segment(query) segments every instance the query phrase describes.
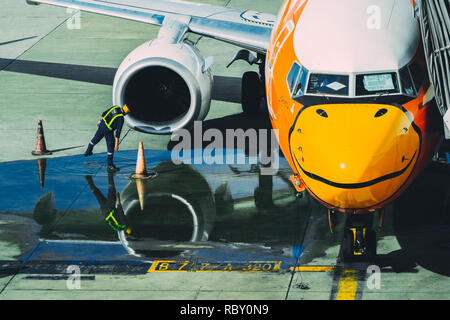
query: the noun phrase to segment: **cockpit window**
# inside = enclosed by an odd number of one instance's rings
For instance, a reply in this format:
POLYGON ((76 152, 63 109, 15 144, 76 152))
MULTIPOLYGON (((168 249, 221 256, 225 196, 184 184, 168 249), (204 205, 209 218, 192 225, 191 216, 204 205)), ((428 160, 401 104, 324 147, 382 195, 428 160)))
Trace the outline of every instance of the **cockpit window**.
POLYGON ((301 66, 296 62, 295 61, 291 69, 288 74, 287 81, 289 90, 292 96, 293 89, 295 85, 296 81, 298 77, 299 72, 301 68, 301 66))
POLYGON ((419 93, 424 81, 424 74, 416 60, 409 65, 409 67, 410 73, 412 77, 416 91, 419 93))
POLYGON ((416 96, 416 94, 414 86, 409 72, 408 67, 404 67, 399 71, 401 84, 402 84, 402 92, 407 95, 410 96, 416 96))
POLYGON ((303 95, 305 90, 308 73, 307 69, 296 62, 295 61, 288 75, 287 80, 289 90, 292 97, 297 97, 303 95))
POLYGON ((399 93, 399 87, 397 77, 397 75, 394 71, 389 73, 369 74, 356 75, 356 96, 375 95, 381 93, 399 93))
POLYGON ((343 95, 348 96, 349 92, 349 76, 345 75, 338 75, 324 74, 312 73, 310 76, 307 91, 307 93, 312 94, 322 94, 339 95, 343 95))

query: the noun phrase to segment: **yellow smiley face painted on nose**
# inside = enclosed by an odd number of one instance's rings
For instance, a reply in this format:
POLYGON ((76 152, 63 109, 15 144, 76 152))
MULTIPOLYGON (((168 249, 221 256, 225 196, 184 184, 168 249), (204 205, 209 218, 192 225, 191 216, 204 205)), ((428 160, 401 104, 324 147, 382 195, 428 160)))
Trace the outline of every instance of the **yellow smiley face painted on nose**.
POLYGON ((350 209, 372 207, 388 199, 403 186, 413 169, 420 153, 421 137, 420 132, 404 109, 400 106, 373 104, 331 104, 306 107, 300 111, 290 133, 289 141, 293 162, 309 190, 321 200, 333 207, 350 209))

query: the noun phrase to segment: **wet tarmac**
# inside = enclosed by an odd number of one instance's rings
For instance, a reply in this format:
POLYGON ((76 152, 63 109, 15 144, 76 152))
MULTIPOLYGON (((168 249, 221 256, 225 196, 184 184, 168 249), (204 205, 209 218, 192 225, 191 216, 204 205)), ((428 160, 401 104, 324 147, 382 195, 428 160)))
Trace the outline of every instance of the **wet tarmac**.
POLYGON ((152 179, 142 180, 145 190, 143 211, 140 206, 136 180, 130 178, 135 168, 136 151, 125 151, 116 153, 116 163, 122 170, 114 175, 107 175, 103 162, 104 154, 96 155, 86 160, 82 155, 32 161, 9 162, 0 164, 0 170, 2 189, 9 192, 0 205, 2 225, 1 241, 5 241, 18 250, 17 254, 6 259, 29 264, 33 261, 71 262, 150 262, 159 259, 187 260, 194 264, 208 263, 217 264, 228 262, 245 264, 249 261, 277 261, 266 267, 272 269, 276 266, 293 266, 302 249, 301 235, 309 216, 301 214, 300 205, 289 183, 289 167, 283 162, 276 177, 260 175, 258 167, 250 164, 238 166, 218 165, 173 165, 168 151, 146 151, 147 164, 156 174, 152 179), (115 203, 116 192, 120 198, 123 214, 116 214, 123 229, 118 229, 108 216, 115 203))
MULTIPOLYGON (((156 174, 151 179, 137 180, 130 178, 135 169, 136 151, 119 151, 114 158, 121 171, 113 175, 107 174, 104 162, 106 156, 102 153, 89 158, 77 156, 0 163, 0 188, 4 193, 0 206, 0 242, 3 249, 0 255, 0 277, 13 277, 19 274, 30 280, 59 280, 67 278, 67 268, 71 265, 82 266, 82 280, 94 280, 96 274, 141 275, 157 272, 253 272, 287 274, 290 279, 286 298, 293 285, 298 290, 307 290, 316 285, 314 281, 305 281, 304 272, 312 271, 327 272, 329 298, 337 298, 339 282, 345 270, 355 270, 355 281, 364 282, 367 277, 366 269, 369 264, 343 264, 339 259, 345 216, 339 216, 336 230, 332 235, 329 230, 326 209, 307 194, 297 198, 289 180, 290 169, 282 157, 277 175, 262 175, 258 165, 248 163, 241 165, 174 165, 169 151, 150 151, 145 152, 148 167, 156 174)), ((436 278, 450 283, 450 186, 448 166, 435 163, 431 165, 403 196, 387 209, 384 230, 378 234, 379 248, 376 264, 384 274, 408 274, 409 279, 420 278, 418 268, 423 268, 436 278), (392 236, 396 239, 401 248, 390 246, 392 236)), ((360 285, 354 297, 361 298, 363 289, 360 285)), ((1 291, 9 286, 6 280, 1 291)))
MULTIPOLYGON (((298 199, 288 179, 291 173, 285 160, 280 158, 280 169, 275 176, 264 176, 257 165, 173 165, 168 151, 146 151, 147 166, 156 172, 156 177, 143 181, 129 179, 135 168, 137 141, 144 140, 145 147, 166 150, 170 137, 145 135, 132 131, 122 135, 121 151, 114 155, 121 172, 113 176, 106 174, 104 144, 99 144, 93 157, 83 158, 80 146, 91 139, 98 116, 111 101, 111 85, 113 74, 126 55, 139 45, 157 36, 159 28, 133 22, 83 12, 81 16, 82 27, 78 30, 67 29, 65 22, 70 16, 65 9, 48 6, 29 6, 23 1, 6 0, 1 21, 4 25, 0 43, 0 64, 2 83, 0 98, 4 105, 15 105, 2 114, 0 156, 0 299, 175 299, 192 300, 289 299, 293 300, 314 299, 450 299, 450 183, 448 166, 433 163, 397 201, 387 208, 383 230, 378 233, 378 256, 372 264, 381 271, 379 282, 372 280, 368 263, 342 264, 340 253, 346 216, 340 214, 334 232, 330 234, 326 209, 307 194, 298 199), (44 122, 47 145, 54 153, 48 159, 32 156, 38 118, 44 122), (75 266, 81 271, 81 286, 74 289, 67 287, 75 266), (73 105, 77 108, 76 116, 68 116, 73 105), (138 188, 144 190, 139 198, 138 188)), ((265 111, 250 119, 241 115, 240 96, 240 80, 244 72, 258 69, 241 61, 228 68, 228 64, 239 48, 210 39, 193 35, 192 39, 205 57, 214 56, 215 83, 210 113, 202 124, 204 129, 271 128, 265 111)), ((276 14, 282 1, 203 0, 203 2, 276 14)), ((374 229, 380 218, 374 215, 374 229)))

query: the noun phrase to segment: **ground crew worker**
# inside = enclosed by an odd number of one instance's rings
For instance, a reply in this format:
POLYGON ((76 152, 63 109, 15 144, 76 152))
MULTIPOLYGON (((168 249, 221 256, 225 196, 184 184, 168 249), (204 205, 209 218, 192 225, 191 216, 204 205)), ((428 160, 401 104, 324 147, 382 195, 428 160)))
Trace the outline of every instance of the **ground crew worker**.
POLYGON ((103 112, 102 117, 97 124, 98 129, 94 136, 90 142, 83 156, 92 156, 94 146, 104 137, 106 141, 108 157, 107 155, 107 168, 108 172, 113 173, 120 170, 113 164, 113 157, 114 151, 117 151, 119 147, 119 140, 124 121, 124 116, 129 113, 129 109, 125 104, 124 107, 115 106, 110 108, 103 112), (114 140, 114 129, 116 131, 114 140))
POLYGON ((126 218, 124 214, 122 206, 120 202, 120 195, 116 191, 113 174, 109 172, 108 177, 108 193, 107 198, 103 195, 101 191, 96 187, 94 183, 91 175, 85 176, 85 180, 86 179, 92 192, 96 198, 100 206, 101 213, 105 218, 105 222, 115 231, 119 232, 126 229, 126 218))

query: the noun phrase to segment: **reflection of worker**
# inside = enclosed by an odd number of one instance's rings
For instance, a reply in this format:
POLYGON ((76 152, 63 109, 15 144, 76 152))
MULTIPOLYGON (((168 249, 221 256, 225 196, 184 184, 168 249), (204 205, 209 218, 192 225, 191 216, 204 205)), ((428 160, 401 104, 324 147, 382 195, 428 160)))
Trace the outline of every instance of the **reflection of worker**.
POLYGON ((101 212, 104 216, 105 220, 112 229, 116 231, 121 231, 126 229, 125 217, 122 206, 120 202, 120 195, 116 191, 113 174, 112 176, 111 172, 108 176, 108 194, 106 199, 101 192, 95 185, 93 181, 92 176, 89 175, 85 176, 91 190, 99 203, 101 212))
POLYGON ((108 157, 107 158, 107 162, 108 166, 107 170, 112 173, 119 170, 113 163, 113 157, 114 151, 117 151, 119 147, 119 139, 122 128, 124 121, 124 116, 130 111, 126 105, 122 108, 115 106, 110 108, 103 112, 102 117, 97 124, 98 129, 94 136, 90 142, 84 154, 86 156, 91 156, 94 146, 104 137, 106 141, 108 157), (114 129, 116 132, 114 141, 114 129))

